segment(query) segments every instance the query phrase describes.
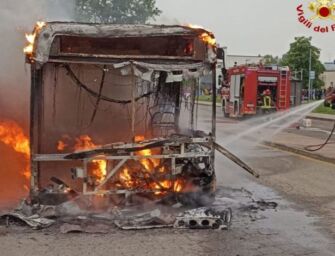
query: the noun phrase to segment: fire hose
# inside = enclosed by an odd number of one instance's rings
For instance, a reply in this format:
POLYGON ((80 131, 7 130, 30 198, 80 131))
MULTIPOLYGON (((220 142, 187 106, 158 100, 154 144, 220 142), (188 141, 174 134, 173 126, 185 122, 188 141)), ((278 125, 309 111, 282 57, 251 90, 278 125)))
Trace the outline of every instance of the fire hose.
POLYGON ((335 130, 335 123, 334 121, 334 125, 330 134, 324 143, 318 145, 314 145, 308 146, 304 148, 305 150, 310 152, 314 152, 318 151, 322 149, 327 145, 330 144, 334 144, 335 142, 330 142, 331 139, 334 134, 335 130))
POLYGON ((215 141, 214 145, 215 149, 223 155, 235 163, 239 166, 241 167, 249 173, 253 175, 254 177, 259 178, 260 176, 259 174, 248 165, 239 158, 232 153, 228 150, 222 146, 218 144, 215 141))

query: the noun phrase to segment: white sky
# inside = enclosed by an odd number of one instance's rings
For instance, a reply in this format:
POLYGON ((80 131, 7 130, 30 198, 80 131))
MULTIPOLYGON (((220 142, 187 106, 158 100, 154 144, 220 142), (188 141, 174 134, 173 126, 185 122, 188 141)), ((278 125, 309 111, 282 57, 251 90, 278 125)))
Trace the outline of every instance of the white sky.
MULTIPOLYGON (((313 36, 313 44, 322 50, 321 55, 322 61, 331 61, 335 60, 335 32, 331 32, 327 34, 319 34, 310 29, 306 28, 298 22, 298 17, 296 9, 299 4, 304 4, 305 8, 305 16, 309 18, 314 15, 307 7, 308 3, 316 0, 243 0, 239 1, 233 0, 157 0, 157 5, 163 12, 162 17, 157 21, 162 23, 177 24, 186 24, 188 23, 200 25, 214 32, 220 45, 228 46, 228 54, 259 55, 271 54, 280 56, 289 50, 289 43, 293 42, 295 36, 313 36)), ((316 21, 314 25, 330 25, 335 23, 335 21, 316 21)))

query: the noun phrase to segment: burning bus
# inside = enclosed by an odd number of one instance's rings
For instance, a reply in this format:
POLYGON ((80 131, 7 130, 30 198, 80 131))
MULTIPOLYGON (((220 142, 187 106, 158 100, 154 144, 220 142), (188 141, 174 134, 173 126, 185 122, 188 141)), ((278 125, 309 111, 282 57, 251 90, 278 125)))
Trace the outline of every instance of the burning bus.
POLYGON ((197 114, 195 103, 196 93, 198 84, 197 79, 204 74, 213 73, 213 87, 215 87, 216 48, 214 34, 203 29, 180 26, 88 24, 56 22, 41 23, 37 24, 32 34, 27 36, 29 43, 25 49, 26 60, 31 66, 31 121, 30 130, 31 174, 31 198, 42 204, 60 204, 75 195, 81 195, 91 197, 106 197, 111 203, 120 204, 133 201, 139 196, 150 199, 161 199, 172 198, 181 202, 190 200, 197 204, 202 204, 203 196, 212 197, 215 190, 215 175, 214 162, 216 105, 214 99, 212 106, 212 127, 210 131, 198 131, 196 126, 197 114), (190 104, 185 104, 183 95, 186 91, 190 95, 190 104))

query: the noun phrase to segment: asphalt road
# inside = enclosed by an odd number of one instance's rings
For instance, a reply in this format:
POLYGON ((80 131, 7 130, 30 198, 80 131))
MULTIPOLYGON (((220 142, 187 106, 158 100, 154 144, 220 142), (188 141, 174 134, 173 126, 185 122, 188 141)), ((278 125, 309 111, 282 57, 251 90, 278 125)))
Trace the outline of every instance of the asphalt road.
MULTIPOLYGON (((232 207, 234 216, 231 228, 227 231, 199 230, 179 230, 169 229, 125 232, 116 230, 107 235, 97 235, 75 234, 63 235, 52 230, 39 232, 18 228, 0 228, 0 247, 1 255, 60 255, 64 256, 71 255, 163 255, 227 255, 231 256, 256 255, 335 255, 335 220, 335 166, 259 145, 259 138, 254 140, 242 139, 229 146, 231 150, 258 171, 261 175, 261 179, 256 179, 245 173, 242 169, 221 156, 217 155, 216 166, 218 181, 218 193, 215 205, 221 207, 232 207), (248 208, 250 203, 261 199, 278 203, 278 207, 274 209, 263 209, 253 210, 248 208)), ((224 144, 226 137, 233 136, 231 130, 239 126, 240 122, 226 119, 219 115, 217 124, 218 132, 218 141, 224 144)), ((200 107, 199 111, 200 115, 198 128, 209 128, 210 112, 209 107, 200 107)), ((244 129, 249 127, 245 124, 244 129)))

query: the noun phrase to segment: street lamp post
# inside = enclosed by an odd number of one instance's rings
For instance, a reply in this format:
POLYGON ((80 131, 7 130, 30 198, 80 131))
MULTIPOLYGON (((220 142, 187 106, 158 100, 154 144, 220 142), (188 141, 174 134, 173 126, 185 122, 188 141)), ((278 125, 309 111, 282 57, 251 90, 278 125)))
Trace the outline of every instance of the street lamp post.
POLYGON ((312 65, 312 48, 310 48, 309 55, 309 86, 308 84, 309 92, 309 101, 310 101, 312 97, 312 91, 311 93, 312 86, 311 73, 312 69, 311 71, 312 65))

